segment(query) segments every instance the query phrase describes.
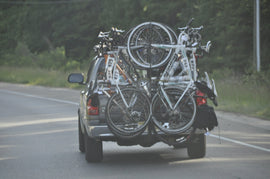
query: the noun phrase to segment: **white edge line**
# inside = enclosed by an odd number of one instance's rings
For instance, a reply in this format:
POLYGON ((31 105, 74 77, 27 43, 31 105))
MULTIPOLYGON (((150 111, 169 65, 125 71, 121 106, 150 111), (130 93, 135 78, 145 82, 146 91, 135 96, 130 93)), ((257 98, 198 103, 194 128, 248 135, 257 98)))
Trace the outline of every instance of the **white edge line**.
POLYGON ((209 134, 209 136, 215 138, 230 142, 234 143, 248 147, 264 151, 269 152, 270 152, 270 149, 265 148, 249 144, 239 141, 231 139, 224 137, 211 134, 209 134))
MULTIPOLYGON (((11 94, 14 94, 23 96, 28 97, 41 99, 57 102, 69 104, 75 105, 79 105, 78 103, 72 102, 70 101, 57 99, 51 98, 42 97, 28 94, 24 93, 17 92, 5 90, 0 90, 1 91, 11 94)), ((270 152, 270 149, 265 148, 249 144, 239 141, 224 137, 211 134, 208 135, 208 136, 219 139, 230 142, 245 146, 256 149, 268 152, 270 152)))

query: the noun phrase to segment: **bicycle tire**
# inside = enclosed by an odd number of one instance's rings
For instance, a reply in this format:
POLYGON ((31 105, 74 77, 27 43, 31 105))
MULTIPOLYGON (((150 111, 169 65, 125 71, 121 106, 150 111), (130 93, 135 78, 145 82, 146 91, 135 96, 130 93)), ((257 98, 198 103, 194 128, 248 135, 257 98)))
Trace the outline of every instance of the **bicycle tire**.
POLYGON ((127 44, 129 56, 130 56, 132 61, 137 65, 143 68, 156 68, 161 66, 165 64, 168 60, 171 55, 172 55, 173 49, 167 49, 155 48, 150 45, 153 44, 172 44, 175 42, 174 37, 172 37, 171 32, 166 26, 159 23, 153 22, 145 22, 135 27, 129 35, 127 44))
MULTIPOLYGON (((188 93, 185 94, 180 102, 174 111, 170 110, 168 106, 161 98, 161 95, 158 93, 156 93, 152 101, 152 119, 155 125, 162 131, 167 134, 179 134, 186 131, 187 130, 191 127, 195 119, 196 109, 196 104, 194 98, 188 93)), ((164 89, 170 100, 173 105, 176 104, 177 101, 183 93, 184 90, 180 88, 174 87, 167 87, 164 89)))
POLYGON ((111 96, 107 103, 106 108, 106 121, 108 126, 112 132, 114 134, 118 137, 123 138, 133 138, 141 134, 145 129, 149 122, 151 118, 150 111, 151 113, 151 109, 150 101, 146 95, 138 89, 132 88, 126 88, 120 91, 127 102, 131 107, 127 109, 121 96, 118 92, 111 96))
POLYGON ((178 38, 174 30, 169 26, 163 23, 159 23, 162 25, 166 27, 170 33, 172 37, 172 43, 175 44, 177 43, 177 38, 178 38))

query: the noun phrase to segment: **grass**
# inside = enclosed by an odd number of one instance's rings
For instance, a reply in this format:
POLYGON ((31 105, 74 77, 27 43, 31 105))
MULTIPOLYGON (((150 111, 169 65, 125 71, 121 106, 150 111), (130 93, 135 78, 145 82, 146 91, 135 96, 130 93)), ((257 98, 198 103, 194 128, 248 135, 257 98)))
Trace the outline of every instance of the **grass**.
POLYGON ((49 70, 42 69, 38 68, 24 67, 14 67, 0 66, 0 81, 4 82, 17 83, 33 85, 37 85, 53 87, 63 87, 74 88, 78 88, 78 85, 74 84, 70 84, 67 82, 67 78, 69 73, 61 71, 49 70))
POLYGON ((216 76, 216 83, 218 94, 218 99, 219 105, 216 109, 220 110, 240 113, 252 116, 270 120, 270 96, 269 89, 270 85, 266 82, 266 83, 259 77, 252 77, 252 78, 245 76, 241 76, 234 74, 229 71, 226 75, 226 70, 222 72, 223 74, 213 74, 213 76, 216 76))
POLYGON ((222 110, 227 111, 237 112, 259 117, 264 118, 270 117, 270 98, 269 89, 263 87, 255 89, 251 84, 239 84, 232 81, 226 83, 222 81, 217 81, 217 88, 219 95, 218 97, 219 105, 218 109, 222 110))
MULTIPOLYGON (((269 72, 264 78, 257 75, 249 76, 242 76, 234 74, 232 71, 224 69, 226 70, 215 72, 211 75, 216 81, 216 85, 218 93, 218 98, 219 106, 215 109, 226 111, 240 113, 247 115, 261 118, 270 120, 270 95, 269 91, 270 83, 269 81, 265 81, 264 79, 270 79, 269 72)), ((22 67, 14 67, 0 66, 0 81, 4 82, 17 83, 27 84, 32 85, 39 85, 53 87, 82 88, 80 87, 82 86, 74 84, 70 84, 67 82, 68 72, 58 71, 50 71, 43 69, 38 68, 22 67)))

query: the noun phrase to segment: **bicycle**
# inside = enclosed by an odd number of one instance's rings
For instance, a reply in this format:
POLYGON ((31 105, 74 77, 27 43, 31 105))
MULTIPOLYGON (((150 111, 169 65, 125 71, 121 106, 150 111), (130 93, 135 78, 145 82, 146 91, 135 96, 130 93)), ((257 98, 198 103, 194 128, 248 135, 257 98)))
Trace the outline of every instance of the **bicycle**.
POLYGON ((202 26, 198 28, 190 28, 189 25, 192 21, 191 19, 184 28, 180 28, 181 31, 177 39, 177 43, 175 45, 173 37, 168 29, 161 24, 154 22, 146 22, 141 24, 134 28, 129 37, 127 46, 130 57, 135 64, 144 68, 156 68, 166 64, 166 67, 157 83, 158 83, 158 89, 151 102, 152 108, 152 119, 154 123, 159 129, 168 134, 178 134, 183 132, 190 128, 193 124, 196 112, 196 104, 194 99, 195 95, 197 78, 196 59, 195 54, 199 45, 203 51, 209 52, 211 42, 209 41, 205 47, 200 45, 201 36, 198 32, 202 29, 202 26), (181 67, 180 74, 175 75, 176 69, 181 67), (191 57, 188 57, 188 52, 191 57))
MULTIPOLYGON (((112 74, 112 78, 110 78, 110 85, 115 86, 115 91, 112 95, 107 92, 107 90, 111 90, 112 88, 105 89, 101 86, 100 90, 109 97, 106 107, 106 117, 107 123, 113 133, 117 136, 123 138, 133 138, 141 134, 146 128, 151 118, 151 105, 150 101, 145 93, 141 90, 137 88, 129 82, 133 81, 129 77, 129 75, 123 72, 122 75, 127 77, 127 80, 121 81, 120 75, 118 68, 118 62, 119 60, 118 55, 119 51, 124 47, 120 48, 116 51, 111 51, 107 52, 110 58, 107 60, 111 60, 112 74)), ((102 82, 99 83, 102 84, 102 82)))
MULTIPOLYGON (((194 99, 196 96, 195 90, 200 87, 197 78, 196 59, 195 54, 198 49, 197 45, 203 50, 208 52, 212 42, 208 42, 206 46, 199 45, 201 36, 198 32, 203 27, 197 28, 189 28, 188 26, 180 28, 181 32, 176 41, 173 31, 166 26, 158 23, 148 22, 135 27, 131 32, 128 38, 127 47, 118 45, 115 51, 107 51, 106 75, 106 79, 110 81, 111 85, 115 85, 115 93, 111 95, 106 90, 102 90, 109 98, 106 109, 107 121, 108 125, 114 134, 123 138, 129 138, 139 136, 145 129, 151 120, 159 129, 167 134, 179 134, 188 130, 193 124, 196 112, 196 103, 194 99), (159 79, 150 77, 150 82, 143 82, 139 85, 139 80, 134 78, 122 68, 118 65, 119 59, 119 55, 123 50, 128 52, 132 62, 134 62, 133 70, 136 74, 136 67, 140 67, 143 69, 150 69, 159 67, 166 64, 166 68, 163 71, 159 79), (135 61, 132 57, 131 50, 137 56, 135 61), (156 84, 157 90, 152 88, 152 84, 156 84), (176 76, 175 74, 180 66, 181 69, 176 76), (124 81, 119 79, 122 74, 124 81), (134 46, 131 40, 135 40, 134 46), (165 42, 163 43, 151 43, 153 42, 165 42), (139 100, 146 101, 144 104, 139 100)), ((140 77, 137 73, 135 76, 140 77)))
MULTIPOLYGON (((102 38, 101 42, 107 45, 107 50, 101 49, 103 50, 101 56, 103 56, 106 60, 105 72, 106 80, 97 80, 98 86, 97 91, 100 91, 105 94, 109 97, 106 107, 106 121, 109 127, 113 133, 117 136, 121 138, 133 138, 141 134, 146 128, 151 118, 151 114, 150 113, 151 109, 150 101, 145 93, 141 90, 135 87, 135 81, 132 77, 125 68, 125 65, 120 65, 120 54, 128 48, 121 46, 121 40, 116 43, 114 38, 124 31, 116 29, 114 29, 110 32, 100 33, 98 38, 102 38), (115 37, 109 39, 110 33, 114 33, 115 37), (104 85, 110 86, 105 88, 104 85)), ((122 60, 126 60, 122 58, 122 60)))

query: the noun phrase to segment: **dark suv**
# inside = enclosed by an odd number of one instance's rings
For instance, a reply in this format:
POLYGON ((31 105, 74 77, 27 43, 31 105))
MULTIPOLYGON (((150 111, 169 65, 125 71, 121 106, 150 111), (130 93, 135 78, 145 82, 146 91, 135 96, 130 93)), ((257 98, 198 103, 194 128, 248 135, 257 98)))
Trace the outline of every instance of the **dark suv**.
POLYGON ((192 128, 184 133, 173 135, 166 135, 160 131, 153 133, 149 128, 143 133, 135 138, 127 139, 116 137, 106 123, 106 117, 105 113, 106 109, 106 105, 109 97, 97 90, 97 80, 102 78, 105 68, 105 59, 102 57, 96 57, 91 62, 86 79, 86 81, 81 73, 73 73, 69 75, 68 80, 71 83, 78 83, 83 85, 84 87, 80 94, 80 103, 78 111, 78 118, 79 148, 81 152, 85 152, 85 157, 88 162, 100 162, 103 158, 103 152, 102 141, 114 141, 118 143, 118 145, 123 146, 140 145, 145 147, 149 147, 158 142, 164 142, 177 148, 182 147, 187 147, 189 157, 196 158, 204 157, 206 149, 206 139, 204 133, 207 132, 203 129, 196 129, 191 132, 192 128), (187 137, 187 135, 190 135, 188 140, 184 142, 177 142, 187 137))

